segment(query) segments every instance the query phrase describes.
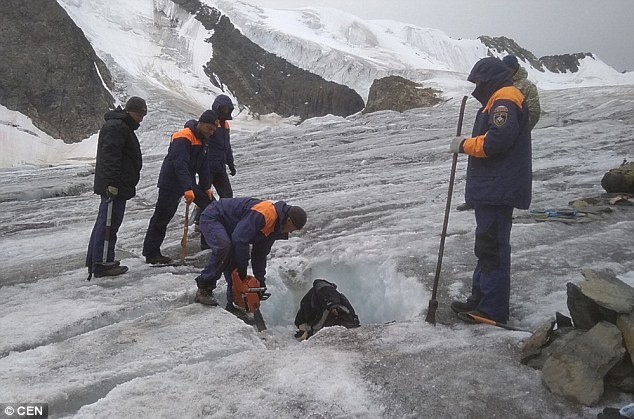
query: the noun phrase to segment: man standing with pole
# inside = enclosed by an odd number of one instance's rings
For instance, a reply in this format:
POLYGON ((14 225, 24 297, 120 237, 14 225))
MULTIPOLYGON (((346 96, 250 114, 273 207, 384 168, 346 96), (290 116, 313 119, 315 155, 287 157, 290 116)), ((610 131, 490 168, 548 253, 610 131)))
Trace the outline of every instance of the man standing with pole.
POLYGON ((476 116, 471 137, 465 139, 459 136, 452 140, 450 147, 451 153, 464 153, 469 155, 465 191, 466 202, 474 207, 476 221, 475 254, 478 260, 472 278, 472 292, 465 302, 453 301, 451 308, 461 320, 472 323, 488 320, 505 325, 509 318, 510 306, 511 258, 510 235, 514 208, 527 209, 531 201, 532 171, 531 130, 527 107, 523 95, 513 84, 511 72, 501 60, 489 56, 476 62, 467 80, 477 85, 472 94, 482 105, 476 116))
POLYGON ((144 99, 133 96, 127 102, 124 109, 118 108, 105 114, 104 118, 106 121, 100 131, 98 140, 94 184, 94 192, 102 197, 97 218, 91 234, 87 252, 86 263, 89 273, 88 280, 94 277, 115 276, 124 273, 129 269, 115 261, 115 247, 118 231, 123 219, 127 200, 135 196, 142 165, 142 156, 139 142, 134 132, 140 125, 147 113, 147 107, 144 99))

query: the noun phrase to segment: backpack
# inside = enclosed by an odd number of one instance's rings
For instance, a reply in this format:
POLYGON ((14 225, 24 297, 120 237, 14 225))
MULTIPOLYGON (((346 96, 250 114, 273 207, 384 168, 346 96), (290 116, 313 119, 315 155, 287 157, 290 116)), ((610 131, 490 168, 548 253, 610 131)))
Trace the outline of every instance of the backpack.
POLYGON ((634 193, 634 162, 628 163, 625 159, 620 167, 609 170, 603 177, 601 181, 601 186, 609 193, 634 193))
POLYGON ((295 324, 299 330, 295 337, 299 340, 304 340, 311 336, 322 328, 333 326, 342 326, 348 328, 355 328, 361 325, 354 309, 345 295, 337 291, 337 285, 323 279, 317 279, 313 282, 313 286, 302 299, 300 303, 300 307, 295 319, 295 324))

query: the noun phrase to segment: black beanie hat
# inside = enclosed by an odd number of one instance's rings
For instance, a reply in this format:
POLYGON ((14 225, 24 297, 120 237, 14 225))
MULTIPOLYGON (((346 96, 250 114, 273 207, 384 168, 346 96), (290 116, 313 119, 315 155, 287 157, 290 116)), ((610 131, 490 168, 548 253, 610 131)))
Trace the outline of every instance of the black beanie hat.
POLYGON ((141 98, 136 96, 132 96, 127 101, 124 109, 128 112, 135 112, 139 113, 143 115, 147 115, 147 108, 145 100, 141 98))
POLYGON ((207 123, 215 125, 217 122, 218 118, 215 112, 211 110, 206 110, 200 116, 198 121, 203 123, 207 123))
POLYGON ((517 57, 513 55, 506 55, 502 60, 509 69, 514 70, 518 69, 519 65, 519 63, 517 57))
POLYGON ((293 224, 297 229, 301 230, 306 223, 307 219, 307 215, 305 211, 301 207, 297 206, 291 206, 288 212, 288 216, 291 220, 293 224))

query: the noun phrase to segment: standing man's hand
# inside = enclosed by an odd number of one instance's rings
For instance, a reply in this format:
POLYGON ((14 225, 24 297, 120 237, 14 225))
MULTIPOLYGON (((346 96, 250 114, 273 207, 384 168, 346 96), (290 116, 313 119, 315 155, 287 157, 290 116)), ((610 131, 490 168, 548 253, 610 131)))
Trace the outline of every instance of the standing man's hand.
POLYGON ((211 201, 215 200, 213 193, 211 188, 205 191, 207 196, 211 201))
POLYGON ((191 204, 194 201, 195 197, 193 190, 188 190, 184 192, 184 197, 185 201, 187 204, 191 204))
POLYGON ((235 176, 236 172, 236 169, 234 165, 230 165, 229 167, 230 173, 231 176, 235 176))
POLYGON ((115 199, 117 197, 118 193, 118 188, 114 186, 108 186, 106 192, 106 194, 107 198, 111 199, 115 199))
POLYGON ((456 154, 465 152, 462 146, 464 141, 465 140, 461 137, 454 137, 451 142, 449 149, 451 153, 455 153, 456 154))

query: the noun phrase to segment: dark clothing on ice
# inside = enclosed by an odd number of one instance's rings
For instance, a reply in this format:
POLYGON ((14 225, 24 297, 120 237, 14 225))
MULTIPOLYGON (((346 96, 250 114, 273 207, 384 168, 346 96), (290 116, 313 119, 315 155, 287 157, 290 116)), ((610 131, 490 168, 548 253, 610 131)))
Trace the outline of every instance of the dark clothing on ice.
POLYGON ((300 307, 296 315, 294 323, 301 333, 298 337, 302 337, 305 339, 311 336, 322 328, 339 325, 348 328, 360 327, 359 320, 352 306, 346 296, 338 291, 336 284, 327 281, 322 279, 316 279, 313 283, 313 287, 305 294, 300 303, 300 307))

